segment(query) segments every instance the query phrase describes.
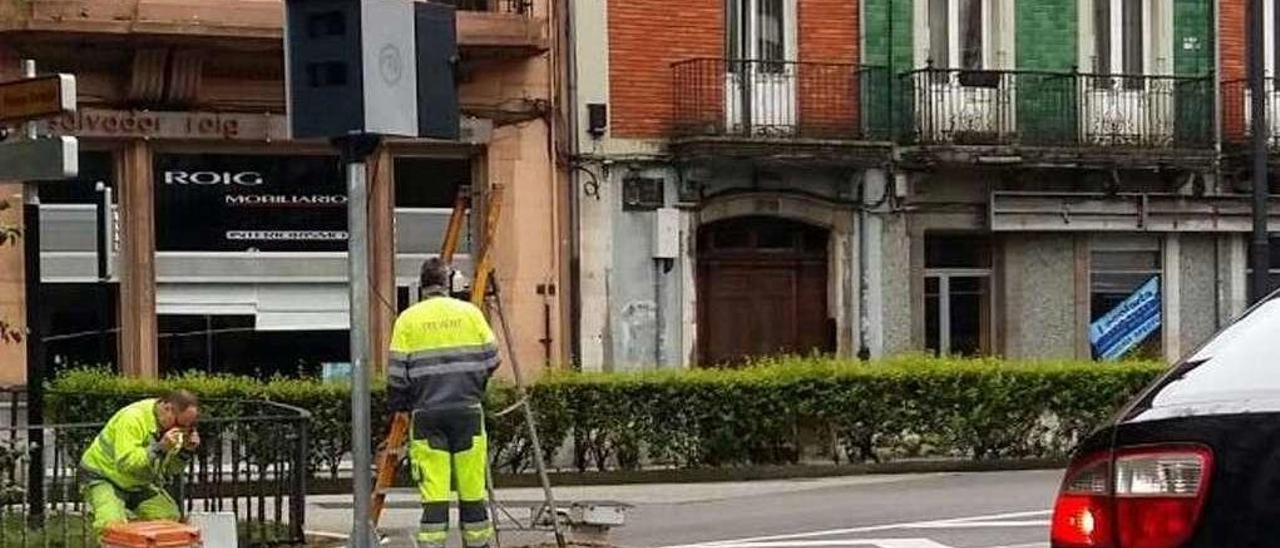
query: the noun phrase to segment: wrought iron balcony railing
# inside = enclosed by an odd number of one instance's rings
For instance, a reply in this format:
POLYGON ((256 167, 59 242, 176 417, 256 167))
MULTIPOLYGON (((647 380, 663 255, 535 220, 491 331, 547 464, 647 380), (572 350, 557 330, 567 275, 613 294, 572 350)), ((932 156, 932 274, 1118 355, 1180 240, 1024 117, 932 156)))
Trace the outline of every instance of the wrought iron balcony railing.
POLYGON ((855 139, 877 140, 889 138, 889 74, 886 69, 839 63, 820 63, 739 59, 697 58, 672 64, 674 88, 674 131, 677 136, 725 136, 749 138, 796 138, 844 140, 855 139))
MULTIPOLYGON (((1245 145, 1253 135, 1252 99, 1253 95, 1247 80, 1232 80, 1222 83, 1222 140, 1227 144, 1245 145)), ((1264 105, 1266 137, 1270 148, 1280 148, 1280 79, 1272 77, 1264 79, 1263 101, 1264 105)))
POLYGON ((1167 148, 1204 148, 1212 144, 1213 100, 1210 78, 1204 77, 1112 75, 1026 71, 980 71, 928 68, 902 74, 899 139, 921 144, 1018 144, 1048 146, 1167 148))

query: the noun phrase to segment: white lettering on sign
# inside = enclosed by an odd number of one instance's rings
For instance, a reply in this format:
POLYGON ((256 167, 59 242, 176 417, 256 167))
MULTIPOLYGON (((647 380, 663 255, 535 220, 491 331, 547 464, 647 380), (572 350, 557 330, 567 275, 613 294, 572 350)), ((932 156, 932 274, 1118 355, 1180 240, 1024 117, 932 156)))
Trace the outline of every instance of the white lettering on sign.
POLYGON ((344 231, 318 231, 296 230, 235 230, 226 232, 226 239, 231 240, 298 241, 339 241, 348 239, 348 233, 344 231))
POLYGON ((341 205, 347 203, 347 197, 343 195, 227 195, 224 202, 228 205, 341 205))
POLYGON ((250 171, 234 173, 230 172, 199 171, 195 172, 177 171, 164 171, 164 184, 169 185, 175 184, 182 185, 224 185, 257 186, 263 184, 264 180, 260 173, 250 171))

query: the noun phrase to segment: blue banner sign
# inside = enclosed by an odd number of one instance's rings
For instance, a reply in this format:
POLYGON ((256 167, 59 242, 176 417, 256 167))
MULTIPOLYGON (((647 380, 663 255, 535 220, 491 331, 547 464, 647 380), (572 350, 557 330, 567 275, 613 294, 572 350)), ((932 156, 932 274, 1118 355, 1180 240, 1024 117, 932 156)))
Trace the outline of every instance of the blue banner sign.
POLYGON ((1132 294, 1101 318, 1090 325, 1090 340, 1096 355, 1103 360, 1117 360, 1143 341, 1161 325, 1162 304, 1159 281, 1159 277, 1155 276, 1141 286, 1132 294))

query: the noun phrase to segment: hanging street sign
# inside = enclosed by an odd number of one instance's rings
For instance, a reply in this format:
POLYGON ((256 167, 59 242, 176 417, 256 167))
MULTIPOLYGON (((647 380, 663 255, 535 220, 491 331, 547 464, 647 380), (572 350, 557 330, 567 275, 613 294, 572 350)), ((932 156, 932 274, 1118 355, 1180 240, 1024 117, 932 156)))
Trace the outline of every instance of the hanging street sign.
POLYGON ((78 139, 64 136, 24 140, 15 140, 0 144, 0 181, 53 181, 75 179, 78 175, 78 139))
POLYGON ((0 83, 0 123, 14 123, 58 116, 75 111, 76 105, 76 93, 75 76, 66 74, 51 75, 29 78, 0 83))

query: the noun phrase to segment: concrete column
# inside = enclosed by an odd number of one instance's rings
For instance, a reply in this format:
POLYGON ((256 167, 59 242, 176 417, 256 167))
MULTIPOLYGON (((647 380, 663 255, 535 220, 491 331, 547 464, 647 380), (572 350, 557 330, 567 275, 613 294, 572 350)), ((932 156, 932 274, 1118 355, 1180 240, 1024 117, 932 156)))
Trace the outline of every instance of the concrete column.
POLYGON ((1164 238, 1162 268, 1163 272, 1162 295, 1163 314, 1162 323, 1162 347, 1165 361, 1172 363, 1180 357, 1182 352, 1181 311, 1181 294, 1182 290, 1181 237, 1179 233, 1169 233, 1164 238))
MULTIPOLYGON (((25 327, 25 276, 23 270, 23 243, 19 240, 0 245, 0 322, 6 323, 9 329, 20 332, 25 327)), ((10 344, 0 341, 0 382, 15 385, 26 383, 26 343, 10 344)), ((22 223, 23 189, 21 183, 0 182, 0 202, 5 203, 9 206, 0 212, 0 226, 21 228, 22 223)), ((0 79, 6 80, 21 77, 20 56, 8 45, 0 45, 0 79)))
MULTIPOLYGON (((853 350, 854 354, 865 344, 872 359, 885 356, 886 311, 885 307, 886 289, 892 293, 895 285, 909 285, 903 274, 909 272, 909 268, 886 273, 886 251, 897 262, 905 256, 902 249, 893 249, 889 246, 906 242, 891 242, 892 236, 886 233, 886 216, 891 215, 883 205, 885 193, 889 192, 888 173, 881 169, 868 169, 864 175, 863 207, 872 208, 859 216, 860 221, 855 230, 855 252, 853 265, 854 308, 856 315, 852 326, 857 347, 853 350), (880 202, 880 207, 871 207, 880 202), (865 333, 866 341, 861 340, 865 333)), ((898 308, 907 308, 909 323, 909 298, 898 302, 898 308)))
POLYGON ((1005 240, 1004 251, 1004 293, 1006 334, 1005 345, 1007 356, 1011 358, 1063 358, 1075 356, 1077 342, 1083 334, 1078 333, 1076 305, 1077 292, 1076 277, 1067 274, 1076 270, 1076 243, 1074 235, 1042 234, 1018 234, 1005 240))
POLYGON ((120 303, 120 371, 127 376, 155 378, 158 374, 157 333, 155 270, 154 198, 151 151, 147 141, 137 140, 128 142, 117 158, 117 175, 121 221, 121 250, 118 260, 120 303))
MULTIPOLYGON (((24 288, 25 284, 22 241, 18 239, 0 245, 0 323, 12 333, 23 337, 22 343, 7 343, 0 339, 0 368, 0 383, 8 385, 19 385, 26 382, 26 351, 24 330, 26 313, 24 288)), ((0 203, 7 204, 7 208, 0 210, 0 227, 22 229, 22 185, 18 183, 0 183, 0 203)))
POLYGON ((557 280, 557 257, 552 246, 558 242, 553 229, 554 181, 548 166, 550 160, 547 152, 548 126, 542 122, 521 126, 508 126, 495 130, 488 157, 489 186, 500 185, 504 193, 493 250, 495 280, 499 281, 505 316, 512 332, 511 345, 525 374, 525 379, 533 380, 545 370, 545 365, 559 363, 558 343, 560 335, 558 300, 546 294, 548 284, 557 280))
POLYGON ((394 159, 385 145, 371 157, 374 169, 369 172, 372 179, 369 200, 370 273, 373 278, 370 283, 369 336, 372 347, 370 358, 370 369, 377 375, 385 374, 392 327, 396 315, 397 291, 394 269, 395 255, 394 222, 394 159))
POLYGON ((858 302, 860 273, 858 257, 855 251, 857 235, 856 213, 852 213, 854 219, 846 226, 852 226, 854 233, 831 231, 828 249, 828 290, 827 306, 836 323, 836 352, 838 356, 845 358, 855 357, 860 347, 860 319, 858 302))
MULTIPOLYGON (((583 166, 595 176, 577 172, 574 198, 579 204, 578 235, 580 309, 578 313, 581 369, 585 371, 602 371, 613 365, 612 344, 609 309, 611 300, 609 279, 612 269, 614 216, 618 214, 610 169, 599 162, 591 162, 583 166)), ((591 103, 609 104, 608 0, 570 3, 574 62, 569 66, 574 76, 571 84, 576 98, 574 108, 579 121, 577 134, 573 136, 581 153, 596 156, 607 148, 610 138, 607 134, 598 140, 586 132, 587 105, 591 103)), ((695 336, 685 336, 685 355, 691 355, 695 336)), ((683 314, 691 314, 697 303, 686 297, 683 314)), ((687 271, 682 274, 687 280, 693 274, 687 271)), ((693 291, 694 284, 689 284, 689 292, 693 291)))
POLYGON ((1181 302, 1179 306, 1181 311, 1180 322, 1181 356, 1191 352, 1213 334, 1217 329, 1218 313, 1207 313, 1221 308, 1217 295, 1220 286, 1218 272, 1219 255, 1217 251, 1218 235, 1188 233, 1181 236, 1181 302))
POLYGON ((1223 305, 1220 310, 1219 318, 1220 326, 1225 326, 1245 311, 1248 305, 1247 252, 1247 234, 1227 234, 1219 237, 1220 244, 1219 252, 1223 259, 1219 267, 1220 275, 1224 279, 1223 298, 1223 305))
POLYGON ((692 211, 681 211, 682 238, 681 251, 681 260, 678 261, 680 272, 681 303, 679 316, 681 337, 679 347, 678 365, 683 368, 690 368, 696 363, 697 341, 697 267, 697 213, 692 211))
POLYGON ((1075 355, 1076 359, 1085 360, 1092 358, 1092 346, 1089 335, 1091 322, 1091 294, 1092 290, 1091 281, 1091 272, 1090 235, 1086 233, 1073 235, 1074 243, 1074 309, 1076 334, 1075 355))
POLYGON ((612 360, 609 312, 611 298, 609 280, 613 267, 614 218, 618 214, 614 182, 609 175, 609 170, 603 170, 597 180, 581 179, 581 190, 578 194, 580 205, 580 222, 581 232, 579 236, 581 308, 580 317, 582 367, 584 371, 604 371, 612 360))

